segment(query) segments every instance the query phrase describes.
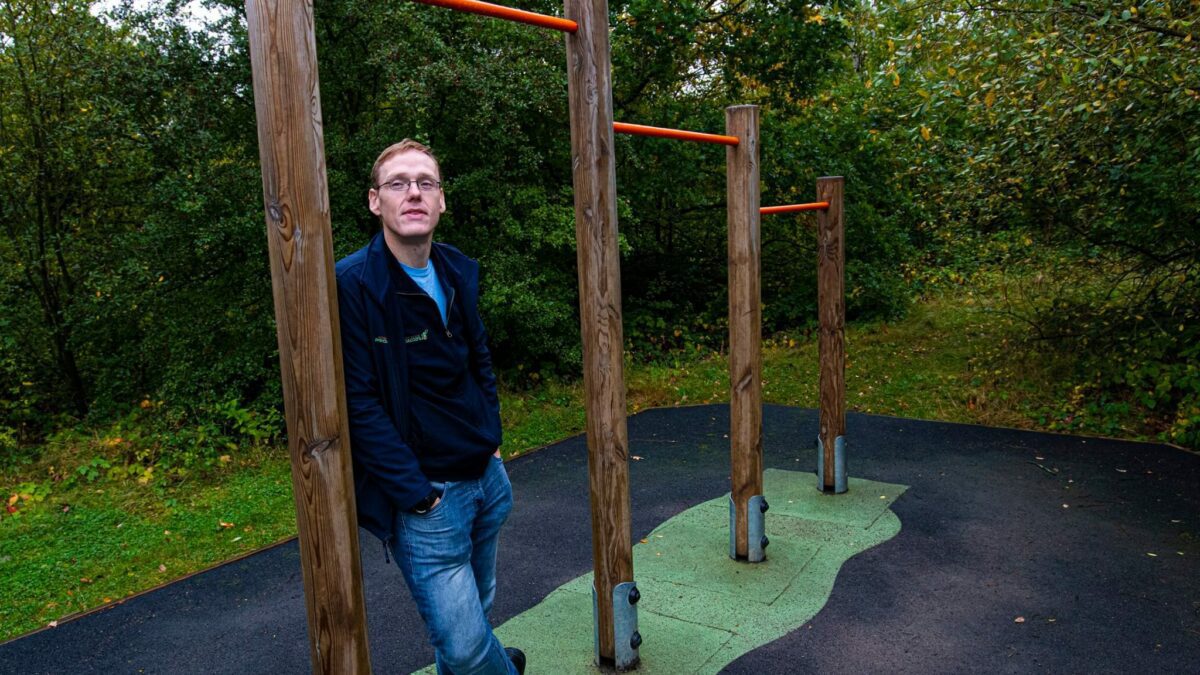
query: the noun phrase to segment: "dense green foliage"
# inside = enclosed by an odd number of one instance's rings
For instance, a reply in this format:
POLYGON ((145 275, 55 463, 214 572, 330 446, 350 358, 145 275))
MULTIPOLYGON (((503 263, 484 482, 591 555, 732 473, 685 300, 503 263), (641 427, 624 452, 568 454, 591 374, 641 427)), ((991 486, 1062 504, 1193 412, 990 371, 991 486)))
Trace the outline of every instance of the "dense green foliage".
MULTIPOLYGON (((755 103, 763 108, 763 204, 809 201, 819 175, 847 176, 847 308, 850 321, 897 318, 915 295, 995 267, 1010 271, 1009 302, 993 308, 1029 325, 1028 338, 1011 341, 1013 352, 1052 354, 1063 404, 1037 414, 1067 429, 1084 417, 1148 415, 1141 430, 1193 446, 1200 444, 1200 343, 1197 215, 1200 211, 1200 49, 1193 37, 1197 6, 1030 0, 994 6, 947 0, 850 4, 782 0, 611 1, 615 117, 624 121, 720 132, 725 105, 755 103)), ((47 437, 72 426, 123 439, 103 460, 177 480, 220 461, 230 448, 274 441, 281 431, 277 358, 245 20, 240 2, 209 0, 209 25, 188 21, 176 2, 142 12, 126 8, 101 16, 91 0, 0 0, 0 265, 0 452, 17 463, 35 460, 47 437)), ((315 4, 324 129, 335 246, 341 256, 363 245, 378 226, 364 206, 369 169, 379 149, 407 135, 430 143, 443 160, 448 208, 438 236, 479 258, 484 270, 483 308, 503 377, 511 387, 577 375, 580 359, 563 37, 551 32, 415 4, 332 0, 315 4)), ((683 350, 722 349, 727 317, 723 149, 636 137, 616 138, 626 338, 634 358, 652 361, 683 350)), ((764 331, 810 331, 815 320, 815 247, 808 217, 775 217, 763 221, 764 331)), ((556 1, 525 0, 521 7, 559 15, 556 1)))
POLYGON ((1016 3, 982 3, 940 0, 913 8, 892 2, 880 16, 890 33, 873 75, 874 89, 895 89, 886 98, 908 111, 910 140, 926 148, 912 169, 922 195, 935 206, 933 227, 972 248, 945 247, 941 254, 968 258, 971 266, 998 264, 1012 272, 1005 311, 1028 325, 1028 337, 1015 346, 1029 353, 1059 353, 1063 405, 1049 415, 1073 429, 1072 420, 1140 410, 1168 431, 1164 436, 1193 447, 1200 445, 1200 181, 1200 42, 1194 39, 1200 6, 1195 3, 1024 0, 1016 3), (988 251, 976 247, 984 238, 996 246, 988 251))

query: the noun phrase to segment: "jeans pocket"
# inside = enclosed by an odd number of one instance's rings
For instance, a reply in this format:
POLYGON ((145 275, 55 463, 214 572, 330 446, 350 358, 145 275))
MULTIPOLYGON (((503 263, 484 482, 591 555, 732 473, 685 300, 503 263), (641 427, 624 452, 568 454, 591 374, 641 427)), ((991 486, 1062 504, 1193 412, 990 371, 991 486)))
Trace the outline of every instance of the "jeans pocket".
POLYGON ((441 496, 435 505, 429 511, 424 514, 418 514, 422 517, 428 518, 441 513, 443 511, 446 504, 452 483, 450 482, 444 482, 430 481, 432 487, 440 492, 441 496))

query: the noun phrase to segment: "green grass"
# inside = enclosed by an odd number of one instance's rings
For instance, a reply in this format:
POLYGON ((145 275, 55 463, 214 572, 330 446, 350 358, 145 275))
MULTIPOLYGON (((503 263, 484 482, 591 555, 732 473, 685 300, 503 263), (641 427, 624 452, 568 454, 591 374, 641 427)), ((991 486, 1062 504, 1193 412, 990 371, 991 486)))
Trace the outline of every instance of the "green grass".
POLYGON ((105 604, 291 536, 296 531, 288 463, 281 459, 269 459, 209 482, 171 491, 167 501, 158 498, 149 487, 102 481, 66 494, 53 496, 0 523, 0 639, 10 638, 63 617, 105 604))
MULTIPOLYGON (((15 514, 0 512, 0 640, 11 638, 69 615, 105 604, 291 536, 296 531, 288 462, 283 449, 246 451, 201 480, 193 479, 168 488, 159 481, 109 478, 65 480, 104 443, 102 434, 87 448, 64 447, 21 469, 6 468, 0 479, 15 514)), ((906 318, 895 323, 851 326, 847 331, 847 410, 998 426, 1052 429, 1070 413, 1072 430, 1152 438, 1155 430, 1140 423, 1136 409, 1121 419, 1079 420, 1071 413, 1072 389, 1055 375, 1054 362, 1012 356, 1011 344, 1021 337, 1011 320, 994 311, 996 296, 961 287, 916 304, 906 318)), ((692 352, 665 355, 654 364, 626 363, 627 401, 630 413, 653 407, 721 402, 728 400, 728 372, 724 355, 692 352)), ((544 382, 532 391, 502 391, 506 457, 511 457, 583 431, 582 383, 544 382)), ((817 344, 814 336, 778 335, 764 347, 764 397, 767 402, 815 408, 818 382, 817 344)))

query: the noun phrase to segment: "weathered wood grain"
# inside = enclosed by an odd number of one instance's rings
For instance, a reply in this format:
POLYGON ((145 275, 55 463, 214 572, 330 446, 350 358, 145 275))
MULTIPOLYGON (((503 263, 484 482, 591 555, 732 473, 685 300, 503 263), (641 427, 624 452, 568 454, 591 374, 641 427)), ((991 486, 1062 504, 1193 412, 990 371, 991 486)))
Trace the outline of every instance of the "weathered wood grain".
POLYGON ((298 527, 313 673, 344 674, 370 673, 368 648, 343 379, 332 248, 312 7, 306 0, 247 0, 246 5, 280 362, 298 527))
POLYGON ((566 35, 569 107, 575 208, 577 231, 577 253, 586 400, 594 574, 598 603, 599 651, 602 659, 615 659, 612 593, 614 586, 633 579, 625 389, 623 370, 623 338, 616 202, 607 0, 565 0, 565 17, 578 23, 577 32, 566 35))
POLYGON ((829 202, 828 209, 818 212, 818 294, 820 375, 819 380, 819 432, 824 448, 824 472, 821 478, 824 491, 831 492, 835 490, 834 453, 836 437, 845 435, 845 328, 843 188, 845 180, 841 177, 824 177, 817 180, 817 200, 829 202))
POLYGON ((761 371, 760 224, 759 111, 758 106, 744 105, 726 108, 726 134, 740 139, 738 145, 727 147, 727 194, 730 357, 730 396, 731 492, 735 507, 735 550, 738 558, 748 557, 748 499, 763 493, 762 476, 762 388, 761 371))

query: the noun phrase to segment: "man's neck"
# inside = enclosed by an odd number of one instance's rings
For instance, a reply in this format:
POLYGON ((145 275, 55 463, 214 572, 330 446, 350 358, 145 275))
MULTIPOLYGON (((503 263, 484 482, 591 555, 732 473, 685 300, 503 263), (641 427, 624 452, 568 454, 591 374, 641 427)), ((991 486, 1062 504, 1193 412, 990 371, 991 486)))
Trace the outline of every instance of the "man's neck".
POLYGON ((430 257, 432 242, 432 236, 414 240, 407 240, 391 236, 385 230, 385 242, 394 257, 400 262, 408 267, 420 269, 426 266, 430 257))

